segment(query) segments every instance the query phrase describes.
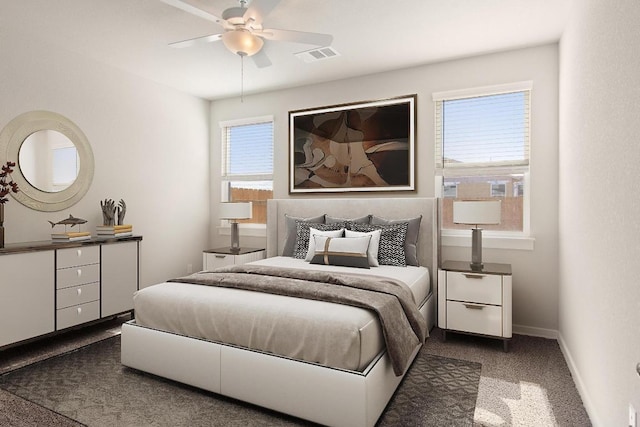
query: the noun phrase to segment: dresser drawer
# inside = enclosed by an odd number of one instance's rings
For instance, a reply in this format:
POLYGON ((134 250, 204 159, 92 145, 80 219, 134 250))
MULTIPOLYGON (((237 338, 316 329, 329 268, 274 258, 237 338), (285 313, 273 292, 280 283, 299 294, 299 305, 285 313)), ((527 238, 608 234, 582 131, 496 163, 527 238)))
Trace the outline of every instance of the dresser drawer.
POLYGON ((502 305, 502 276, 498 275, 488 275, 484 274, 455 272, 447 271, 447 291, 446 300, 452 300, 497 305, 502 305))
POLYGON ((475 333, 479 334, 497 336, 503 336, 502 325, 502 307, 497 306, 458 302, 459 301, 447 301, 447 329, 450 330, 475 333))
POLYGON ((57 330, 59 330, 87 322, 98 319, 100 316, 100 305, 99 301, 94 301, 88 303, 57 310, 57 330))
POLYGON ((92 264, 90 265, 86 265, 56 270, 56 288, 61 289, 100 281, 100 264, 92 264))
POLYGON ((236 255, 228 254, 224 254, 206 253, 206 269, 211 270, 217 268, 235 264, 235 259, 236 255))
POLYGON ((90 284, 67 288, 58 290, 56 297, 56 308, 60 309, 82 304, 93 301, 96 301, 100 299, 100 287, 98 282, 90 284))
POLYGON ((89 264, 99 263, 99 245, 94 246, 89 246, 78 248, 60 249, 56 251, 56 268, 64 268, 89 264))

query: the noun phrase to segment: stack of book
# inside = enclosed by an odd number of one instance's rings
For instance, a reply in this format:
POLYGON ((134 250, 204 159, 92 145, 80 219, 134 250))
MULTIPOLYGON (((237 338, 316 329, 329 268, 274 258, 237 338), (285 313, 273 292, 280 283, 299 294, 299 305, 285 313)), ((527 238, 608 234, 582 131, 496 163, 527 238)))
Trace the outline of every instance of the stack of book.
POLYGON ((104 225, 96 227, 96 233, 98 237, 123 237, 132 235, 132 225, 117 225, 107 226, 104 225))
POLYGON ((74 241, 87 240, 91 238, 90 232, 66 232, 62 233, 52 233, 51 235, 52 241, 59 242, 65 242, 74 241))

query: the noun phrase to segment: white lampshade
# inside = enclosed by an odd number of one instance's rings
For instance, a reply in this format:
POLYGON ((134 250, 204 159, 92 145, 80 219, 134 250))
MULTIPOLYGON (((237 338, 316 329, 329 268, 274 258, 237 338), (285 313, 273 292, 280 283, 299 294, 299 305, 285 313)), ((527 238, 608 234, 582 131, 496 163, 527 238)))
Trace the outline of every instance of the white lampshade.
POLYGON ((499 224, 501 220, 501 200, 495 200, 491 201, 453 201, 453 222, 457 224, 468 224, 472 225, 487 224, 499 224))
POLYGON ((260 51, 263 46, 264 42, 260 37, 256 36, 249 31, 244 29, 233 30, 225 32, 222 36, 222 40, 225 46, 232 52, 241 56, 251 56, 260 51))
POLYGON ((226 202, 220 204, 219 209, 219 215, 220 219, 236 220, 241 219, 248 219, 252 218, 252 202, 226 202))

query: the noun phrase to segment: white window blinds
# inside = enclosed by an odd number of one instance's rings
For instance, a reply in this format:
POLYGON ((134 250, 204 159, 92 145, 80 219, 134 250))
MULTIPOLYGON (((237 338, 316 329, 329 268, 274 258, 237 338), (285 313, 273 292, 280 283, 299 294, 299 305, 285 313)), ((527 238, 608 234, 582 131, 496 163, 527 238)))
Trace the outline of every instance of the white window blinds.
POLYGON ((504 93, 490 94, 446 99, 446 95, 434 96, 436 113, 436 168, 439 174, 446 176, 458 176, 478 172, 487 173, 487 168, 494 170, 521 170, 528 169, 529 159, 530 89, 504 93))
POLYGON ((264 122, 234 125, 227 125, 222 127, 223 135, 222 178, 226 180, 271 180, 273 172, 273 120, 264 122))
POLYGON ((266 216, 267 200, 273 199, 273 116, 268 116, 230 121, 220 123, 222 133, 221 178, 221 201, 236 202, 252 202, 252 218, 238 221, 243 223, 266 224, 266 216))

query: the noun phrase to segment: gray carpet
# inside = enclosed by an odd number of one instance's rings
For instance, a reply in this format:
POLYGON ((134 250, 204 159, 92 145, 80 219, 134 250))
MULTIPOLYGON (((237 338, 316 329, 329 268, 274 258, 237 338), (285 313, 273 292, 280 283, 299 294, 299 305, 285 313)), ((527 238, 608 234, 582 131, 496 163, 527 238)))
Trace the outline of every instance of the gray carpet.
POLYGON ((7 427, 73 427, 83 426, 83 424, 77 422, 48 409, 35 404, 8 392, 0 390, 0 426, 7 427))
POLYGON ((21 345, 16 347, 5 349, 0 352, 0 375, 5 373, 50 357, 65 353, 95 342, 120 334, 122 324, 131 318, 129 314, 125 314, 106 321, 76 329, 69 330, 64 333, 21 345))
POLYGON ((591 424, 564 357, 556 340, 514 334, 508 354, 502 351, 502 342, 494 339, 449 333, 445 343, 442 339, 442 331, 436 328, 430 332, 430 336, 425 345, 425 352, 436 355, 481 363, 482 369, 474 420, 475 426, 520 426, 545 427, 549 426, 574 427, 589 427, 591 424))
MULTIPOLYGON (((89 345, 78 350, 29 365, 0 376, 0 387, 9 392, 0 394, 0 425, 4 419, 22 422, 7 425, 25 426, 36 425, 76 425, 72 419, 90 426, 288 426, 309 425, 304 421, 231 399, 120 366, 120 338, 114 337, 89 345), (60 414, 54 421, 38 424, 39 417, 55 415, 60 414), (20 405, 6 403, 18 399, 20 405), (23 411, 22 419, 16 410, 23 411)), ((481 364, 432 355, 422 350, 377 424, 383 426, 472 426, 481 368, 481 364)))

